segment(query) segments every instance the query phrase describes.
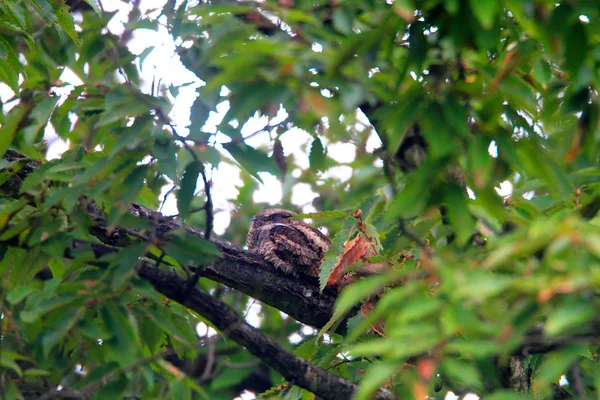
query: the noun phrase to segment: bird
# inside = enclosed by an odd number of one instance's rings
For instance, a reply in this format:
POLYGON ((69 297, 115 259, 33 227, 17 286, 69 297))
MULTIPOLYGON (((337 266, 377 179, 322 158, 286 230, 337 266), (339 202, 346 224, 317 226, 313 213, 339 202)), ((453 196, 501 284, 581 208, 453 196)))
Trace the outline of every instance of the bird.
POLYGON ((246 242, 248 250, 261 256, 277 268, 296 277, 303 275, 314 277, 319 277, 319 266, 325 254, 331 245, 331 241, 320 231, 302 220, 291 220, 290 218, 298 214, 291 211, 275 208, 261 210, 252 220, 251 228, 248 233, 246 242))

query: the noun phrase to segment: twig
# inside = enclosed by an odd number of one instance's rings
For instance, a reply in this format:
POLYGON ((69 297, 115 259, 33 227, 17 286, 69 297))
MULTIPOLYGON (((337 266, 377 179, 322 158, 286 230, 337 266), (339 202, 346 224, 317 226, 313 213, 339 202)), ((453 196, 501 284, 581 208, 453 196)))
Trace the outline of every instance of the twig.
POLYGON ((582 378, 582 370, 580 365, 577 362, 572 365, 571 370, 571 377, 573 381, 573 387, 577 398, 583 400, 587 399, 585 388, 582 378))
POLYGON ((399 224, 401 232, 406 236, 413 240, 417 245, 421 249, 431 256, 432 252, 431 248, 427 246, 427 245, 416 233, 409 228, 404 220, 400 218, 399 224))
POLYGON ((163 198, 162 204, 161 205, 158 211, 161 213, 168 196, 172 193, 173 193, 176 187, 174 184, 165 194, 163 198))
MULTIPOLYGON (((213 367, 215 362, 215 354, 216 340, 213 340, 213 338, 208 338, 207 343, 208 349, 206 363, 203 372, 199 379, 199 384, 207 381, 211 378, 212 372, 213 367)), ((217 338, 218 340, 218 335, 217 338)))

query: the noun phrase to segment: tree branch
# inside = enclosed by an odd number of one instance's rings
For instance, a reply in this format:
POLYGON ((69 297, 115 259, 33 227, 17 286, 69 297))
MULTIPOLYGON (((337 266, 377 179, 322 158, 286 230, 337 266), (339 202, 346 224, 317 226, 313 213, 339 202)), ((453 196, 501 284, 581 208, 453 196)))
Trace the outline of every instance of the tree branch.
MULTIPOLYGON (((286 352, 272 340, 259 331, 248 324, 229 306, 195 287, 188 297, 184 299, 181 304, 197 312, 207 319, 222 332, 277 371, 290 382, 314 393, 323 399, 344 400, 350 399, 357 389, 357 385, 345 379, 330 373, 314 365, 303 359, 286 352)), ((186 280, 177 275, 156 269, 151 263, 143 262, 137 268, 138 275, 152 283, 157 291, 170 298, 177 299, 180 289, 186 285, 186 280)), ((376 395, 375 399, 394 399, 393 395, 388 390, 380 390, 376 395)))

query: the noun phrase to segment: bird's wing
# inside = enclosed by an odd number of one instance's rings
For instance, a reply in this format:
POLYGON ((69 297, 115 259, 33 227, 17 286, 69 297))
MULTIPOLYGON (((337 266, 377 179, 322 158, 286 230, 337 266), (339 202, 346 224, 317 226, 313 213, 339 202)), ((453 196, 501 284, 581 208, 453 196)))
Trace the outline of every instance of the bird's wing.
POLYGON ((318 267, 326 251, 321 244, 315 242, 314 231, 317 230, 311 227, 307 230, 293 225, 276 223, 264 227, 259 234, 259 241, 269 245, 268 246, 276 257, 283 262, 292 266, 295 272, 303 273, 314 276, 318 276, 318 267))

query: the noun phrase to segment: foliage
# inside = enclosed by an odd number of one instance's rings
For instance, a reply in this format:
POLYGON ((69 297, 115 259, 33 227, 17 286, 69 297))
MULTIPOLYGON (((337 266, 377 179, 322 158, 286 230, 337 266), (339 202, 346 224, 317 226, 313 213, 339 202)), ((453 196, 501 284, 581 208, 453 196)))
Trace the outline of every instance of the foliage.
MULTIPOLYGON (((234 216, 222 237, 242 246, 252 215, 268 205, 252 200, 273 176, 282 187, 281 207, 312 213, 313 222, 325 226, 334 243, 325 261, 332 272, 355 225, 354 210, 362 209, 368 239, 382 242, 375 257, 352 258, 350 284, 341 285, 334 315, 320 335, 265 304, 260 306, 260 330, 300 357, 360 385, 355 398, 368 399, 382 386, 407 399, 471 391, 492 398, 545 398, 553 396, 596 397, 600 378, 598 370, 600 259, 600 99, 600 6, 594 2, 418 0, 329 2, 312 0, 194 2, 169 0, 161 9, 141 12, 134 4, 122 33, 111 33, 106 26, 116 15, 87 0, 94 10, 72 10, 60 0, 7 0, 0 3, 0 78, 3 96, 0 137, 0 153, 24 155, 0 160, 0 307, 1 311, 0 392, 8 398, 48 396, 59 386, 72 391, 92 390, 97 398, 232 398, 238 394, 245 378, 258 371, 254 357, 219 335, 198 337, 196 326, 207 322, 202 315, 161 295, 134 272, 142 258, 193 280, 191 269, 221 257, 213 243, 180 230, 162 235, 127 210, 133 202, 157 211, 165 198, 177 200, 180 220, 211 235, 214 217, 232 210, 234 216), (188 126, 171 121, 173 103, 190 83, 159 84, 160 78, 140 75, 140 66, 160 45, 133 54, 128 43, 151 30, 168 34, 176 44, 180 62, 204 84, 196 87, 188 126), (117 251, 95 260, 89 247, 73 249, 73 240, 96 243, 109 237, 117 251), (48 139, 53 132, 69 146, 60 159, 47 159, 48 139), (215 201, 206 190, 212 177, 214 187, 237 187, 237 197, 215 201), (374 262, 387 267, 373 276, 359 276, 360 268, 374 262), (192 374, 180 360, 204 360, 201 373, 192 374), (310 208, 298 203, 293 193, 316 193, 310 208), (37 167, 13 190, 16 177, 33 163, 37 167), (344 336, 330 329, 350 317, 344 336), (234 167, 241 180, 217 178, 234 167), (100 225, 88 211, 99 206, 104 219, 100 225), (68 83, 65 72, 76 75, 80 82, 68 83), (215 112, 224 117, 211 130, 215 112), (557 388, 564 373, 570 384, 557 388), (258 124, 259 131, 241 135, 258 124), (227 112, 217 111, 227 101, 227 112)), ((203 277, 198 286, 246 316, 253 299, 203 277)), ((265 396, 309 398, 301 388, 284 386, 276 370, 265 372, 273 387, 265 396)))

